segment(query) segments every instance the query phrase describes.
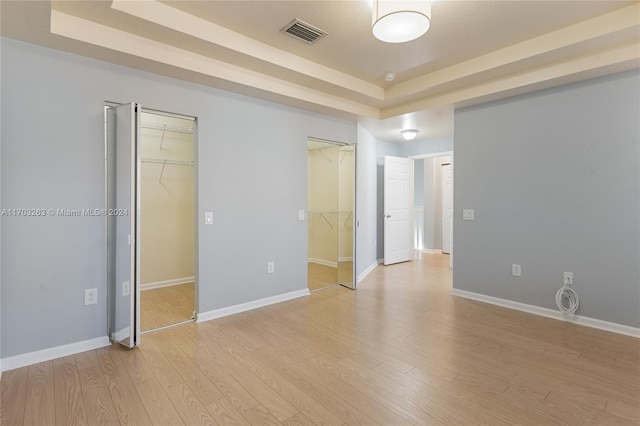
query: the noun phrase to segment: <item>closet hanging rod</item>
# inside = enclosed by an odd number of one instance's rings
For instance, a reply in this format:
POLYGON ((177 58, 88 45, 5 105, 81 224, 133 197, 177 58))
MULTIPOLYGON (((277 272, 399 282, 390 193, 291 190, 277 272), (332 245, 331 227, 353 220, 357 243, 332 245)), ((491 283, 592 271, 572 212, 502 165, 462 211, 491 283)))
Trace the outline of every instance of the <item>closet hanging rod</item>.
POLYGON ((350 214, 353 212, 349 210, 339 211, 318 211, 312 210, 307 213, 312 214, 350 214))
POLYGON ((193 127, 187 128, 176 126, 141 121, 141 126, 142 128, 158 130, 163 131, 168 131, 187 134, 193 134, 193 127))
POLYGON ((194 161, 177 160, 161 159, 145 158, 141 158, 141 162, 147 163, 151 163, 167 165, 179 165, 192 166, 194 165, 194 161))

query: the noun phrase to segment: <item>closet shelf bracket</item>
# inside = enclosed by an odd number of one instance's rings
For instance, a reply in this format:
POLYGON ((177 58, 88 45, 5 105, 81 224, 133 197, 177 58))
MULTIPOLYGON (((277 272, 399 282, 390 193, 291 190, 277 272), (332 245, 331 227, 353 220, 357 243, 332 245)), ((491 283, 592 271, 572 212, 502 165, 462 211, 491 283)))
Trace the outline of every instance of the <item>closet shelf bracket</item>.
POLYGON ((349 220, 352 216, 352 211, 350 211, 349 210, 348 215, 343 225, 345 227, 346 227, 349 221, 349 220))
POLYGON ((159 179, 159 183, 162 183, 162 179, 166 165, 166 159, 163 163, 162 168, 159 179))
MULTIPOLYGON (((160 147, 161 150, 164 149, 163 146, 163 142, 165 137, 166 129, 166 125, 163 125, 161 138, 160 147)), ((163 169, 164 171, 164 167, 163 165, 163 169)))

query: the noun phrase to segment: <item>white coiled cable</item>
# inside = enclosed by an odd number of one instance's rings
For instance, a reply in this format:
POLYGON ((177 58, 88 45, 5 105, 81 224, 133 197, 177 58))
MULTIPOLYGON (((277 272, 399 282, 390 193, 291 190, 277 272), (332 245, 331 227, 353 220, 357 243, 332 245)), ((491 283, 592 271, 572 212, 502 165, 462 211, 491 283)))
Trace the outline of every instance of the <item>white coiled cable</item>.
POLYGON ((577 293, 571 288, 564 284, 562 288, 560 288, 556 294, 556 303, 560 311, 567 314, 574 315, 578 308, 579 304, 579 299, 577 293), (568 304, 567 306, 563 303, 565 300, 568 304))

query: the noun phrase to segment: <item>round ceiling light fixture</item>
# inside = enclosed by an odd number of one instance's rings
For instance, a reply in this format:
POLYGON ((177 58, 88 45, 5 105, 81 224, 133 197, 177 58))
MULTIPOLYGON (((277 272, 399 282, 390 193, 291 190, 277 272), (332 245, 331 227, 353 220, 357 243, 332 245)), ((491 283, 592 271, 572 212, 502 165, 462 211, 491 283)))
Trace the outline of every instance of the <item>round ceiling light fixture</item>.
POLYGON ((396 74, 391 72, 388 72, 384 74, 384 77, 385 81, 390 82, 391 82, 396 78, 396 74))
POLYGON ((414 140, 416 137, 418 133, 418 130, 416 129, 405 129, 400 132, 404 139, 409 141, 410 140, 414 140))
POLYGON ((419 0, 374 0, 373 4, 372 23, 372 32, 376 38, 382 41, 390 43, 400 43, 414 40, 425 34, 429 29, 431 21, 431 1, 419 0))

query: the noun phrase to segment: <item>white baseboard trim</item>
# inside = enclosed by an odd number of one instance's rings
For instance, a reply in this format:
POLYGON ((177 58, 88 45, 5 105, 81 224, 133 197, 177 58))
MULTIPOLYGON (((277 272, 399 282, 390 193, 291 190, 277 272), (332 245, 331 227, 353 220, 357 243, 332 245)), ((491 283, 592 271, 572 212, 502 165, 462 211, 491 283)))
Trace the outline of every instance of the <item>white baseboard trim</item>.
POLYGON ((190 283, 195 281, 194 276, 190 277, 187 277, 169 280, 149 283, 141 284, 140 289, 142 291, 159 288, 190 283))
POLYGON ((227 316, 266 306, 305 296, 309 296, 310 292, 308 289, 304 289, 265 298, 228 307, 213 310, 197 314, 196 322, 199 323, 227 316))
POLYGON ((357 282, 359 283, 370 273, 378 266, 378 261, 375 261, 357 277, 357 282))
POLYGON ((440 249, 422 249, 421 252, 429 254, 442 254, 442 250, 440 249))
POLYGON ((1 363, 3 371, 7 371, 59 358, 103 347, 109 346, 111 343, 108 336, 101 337, 50 348, 8 357, 2 359, 1 363))
POLYGON ((633 327, 578 315, 570 316, 554 310, 550 309, 485 295, 453 288, 451 292, 452 295, 508 308, 546 317, 602 330, 616 333, 638 338, 640 338, 640 328, 633 327))
POLYGON ((353 261, 353 257, 339 257, 337 263, 335 262, 317 258, 310 258, 308 259, 308 263, 313 263, 331 267, 336 268, 338 267, 338 263, 342 262, 346 262, 353 261))
POLYGON ((377 259, 377 263, 380 265, 383 265, 384 263, 384 258, 380 258, 382 259, 377 259))
POLYGON ((337 262, 328 261, 323 259, 313 258, 309 258, 307 263, 313 263, 331 267, 335 268, 339 267, 338 266, 337 262))
POLYGON ((111 333, 111 337, 113 341, 119 342, 124 339, 128 337, 129 337, 130 333, 129 331, 130 327, 129 326, 125 327, 125 328, 114 333, 111 333))

